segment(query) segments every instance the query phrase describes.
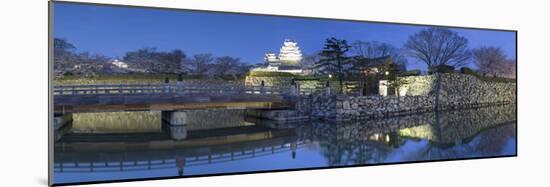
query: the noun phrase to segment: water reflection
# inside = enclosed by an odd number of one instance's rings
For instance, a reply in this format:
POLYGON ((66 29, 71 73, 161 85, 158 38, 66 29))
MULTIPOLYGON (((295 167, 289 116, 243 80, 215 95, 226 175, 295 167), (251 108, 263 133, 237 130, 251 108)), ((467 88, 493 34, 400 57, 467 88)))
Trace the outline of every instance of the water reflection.
POLYGON ((127 124, 118 124, 110 126, 100 125, 96 122, 84 122, 74 119, 73 130, 63 136, 55 145, 55 170, 54 179, 56 183, 169 176, 177 176, 284 169, 414 161, 494 156, 515 155, 516 149, 515 106, 499 106, 494 107, 436 113, 429 113, 363 122, 351 122, 341 123, 321 121, 310 121, 294 123, 281 123, 246 117, 243 110, 201 110, 188 111, 187 126, 170 126, 162 123, 158 113, 131 113, 141 119, 155 119, 154 122, 141 121, 135 127, 127 124))

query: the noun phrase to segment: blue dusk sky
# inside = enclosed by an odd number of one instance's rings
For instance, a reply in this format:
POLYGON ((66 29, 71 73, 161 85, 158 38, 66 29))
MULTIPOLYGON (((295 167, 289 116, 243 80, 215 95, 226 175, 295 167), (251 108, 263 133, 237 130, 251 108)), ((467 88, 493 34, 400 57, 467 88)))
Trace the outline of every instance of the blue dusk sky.
MULTIPOLYGON (((67 3, 54 3, 54 37, 65 39, 76 46, 78 52, 89 52, 93 54, 100 54, 115 58, 122 58, 126 52, 146 47, 153 47, 161 51, 180 49, 190 56, 199 53, 211 53, 216 56, 230 56, 239 58, 243 61, 251 64, 262 63, 264 53, 270 51, 278 53, 284 39, 293 39, 297 41, 299 46, 304 54, 311 54, 322 49, 325 39, 331 37, 348 40, 350 43, 356 40, 385 42, 401 48, 409 36, 427 27, 408 25, 342 21, 318 19, 310 19, 253 15, 175 10, 152 9, 148 8, 102 6, 67 3)), ((515 58, 515 32, 468 29, 452 29, 468 39, 470 48, 485 46, 497 46, 502 48, 509 58, 515 58)), ((407 69, 425 69, 425 64, 414 59, 409 59, 407 69)))

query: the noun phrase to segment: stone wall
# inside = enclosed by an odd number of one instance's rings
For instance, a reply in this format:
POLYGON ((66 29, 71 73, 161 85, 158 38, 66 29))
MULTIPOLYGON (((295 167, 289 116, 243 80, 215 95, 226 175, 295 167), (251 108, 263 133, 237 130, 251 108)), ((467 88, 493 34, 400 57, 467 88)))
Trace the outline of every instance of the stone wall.
POLYGON ((469 75, 457 74, 442 74, 437 75, 406 77, 408 84, 402 85, 399 89, 403 96, 357 96, 341 95, 337 96, 333 95, 317 95, 313 100, 312 116, 320 118, 325 118, 339 120, 372 119, 386 117, 399 116, 436 110, 436 103, 438 103, 438 110, 446 110, 466 108, 471 108, 494 105, 516 103, 516 83, 488 82, 481 80, 469 75), (437 93, 437 81, 440 80, 439 93, 439 97, 437 93))
POLYGON ((312 110, 312 116, 319 118, 325 118, 334 119, 339 121, 356 119, 357 120, 363 120, 412 114, 425 112, 433 110, 435 102, 434 97, 424 96, 409 96, 405 97, 389 96, 323 96, 314 101, 314 107, 312 110))
POLYGON ((494 104, 512 103, 516 103, 516 83, 490 82, 484 81, 470 75, 452 74, 442 74, 441 80, 439 98, 439 107, 443 110, 450 109, 475 107, 480 105, 483 106, 494 104))
POLYGON ((109 112, 87 113, 78 113, 72 114, 73 118, 73 125, 71 131, 77 133, 133 133, 156 132, 161 132, 161 123, 160 112, 154 111, 133 111, 131 112, 109 112))
MULTIPOLYGON (((446 109, 469 108, 473 106, 506 103, 515 103, 516 97, 516 83, 496 82, 490 82, 481 80, 473 76, 469 75, 453 73, 440 74, 439 107, 444 110, 446 109)), ((408 84, 402 85, 399 89, 401 90, 402 96, 423 96, 436 97, 437 83, 437 75, 430 75, 426 76, 413 76, 404 78, 408 84)))
MULTIPOLYGON (((336 118, 336 96, 330 95, 328 95, 324 93, 322 93, 322 94, 310 96, 311 97, 310 102, 311 102, 310 115, 314 118, 326 118, 331 119, 336 118)), ((304 98, 302 97, 299 99, 303 100, 310 99, 308 98, 304 98)))
MULTIPOLYGON (((495 103, 510 103, 515 102, 516 96, 516 83, 496 82, 490 82, 481 80, 473 76, 469 75, 453 73, 447 74, 440 74, 440 81, 439 100, 440 106, 458 106, 474 104, 495 103)), ((399 87, 402 96, 435 96, 437 81, 437 75, 429 75, 425 76, 413 76, 402 78, 409 82, 399 87)))
POLYGON ((187 114, 187 124, 188 130, 202 130, 222 128, 239 127, 249 125, 244 120, 245 110, 235 110, 213 109, 205 109, 203 110, 184 110, 187 114))
MULTIPOLYGON (((244 82, 245 86, 260 86, 262 81, 264 81, 264 85, 269 87, 273 86, 277 87, 277 86, 281 87, 290 86, 293 78, 301 90, 302 91, 307 91, 325 89, 327 80, 322 80, 310 79, 304 80, 299 78, 293 77, 281 77, 283 76, 275 77, 267 77, 251 76, 247 76, 244 82)), ((338 79, 331 79, 329 82, 329 86, 332 93, 337 93, 340 87, 338 79)), ((350 93, 354 91, 358 92, 359 87, 354 88, 344 87, 344 92, 350 93)), ((344 86, 348 84, 350 85, 357 84, 359 83, 356 81, 344 81, 344 86)))
POLYGON ((260 86, 262 81, 264 81, 264 86, 269 87, 286 87, 291 85, 293 79, 295 79, 295 82, 299 85, 300 89, 305 90, 309 90, 316 89, 324 87, 324 85, 321 81, 317 80, 301 80, 297 79, 294 77, 281 77, 283 76, 275 77, 257 77, 247 76, 245 79, 245 86, 260 86))
POLYGON ((269 86, 267 87, 276 86, 289 86, 293 77, 257 77, 247 76, 245 79, 245 86, 260 86, 262 81, 264 81, 264 86, 269 86))
POLYGON ((424 76, 410 76, 402 78, 403 79, 404 79, 407 84, 403 85, 399 88, 403 94, 399 94, 401 95, 408 96, 426 96, 430 94, 430 91, 434 91, 435 87, 436 76, 432 75, 426 75, 424 76))

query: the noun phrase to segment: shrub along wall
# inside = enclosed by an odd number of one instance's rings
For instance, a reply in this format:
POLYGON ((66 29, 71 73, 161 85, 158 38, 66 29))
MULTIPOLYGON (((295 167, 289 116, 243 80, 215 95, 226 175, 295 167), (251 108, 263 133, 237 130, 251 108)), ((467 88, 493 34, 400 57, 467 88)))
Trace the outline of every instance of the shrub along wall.
POLYGON ((479 74, 473 70, 469 68, 463 67, 465 68, 461 68, 460 72, 463 74, 471 75, 481 80, 493 82, 516 82, 516 79, 510 78, 500 77, 496 77, 484 76, 479 74))

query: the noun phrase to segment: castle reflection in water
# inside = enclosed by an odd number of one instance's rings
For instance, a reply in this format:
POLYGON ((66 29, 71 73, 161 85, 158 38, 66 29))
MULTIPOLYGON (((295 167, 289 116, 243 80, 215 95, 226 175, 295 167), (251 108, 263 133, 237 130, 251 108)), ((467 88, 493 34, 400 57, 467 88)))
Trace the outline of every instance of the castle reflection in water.
POLYGON ((512 104, 492 107, 422 114, 361 122, 330 122, 326 121, 276 122, 247 117, 245 110, 194 110, 188 112, 187 125, 183 127, 176 127, 162 124, 159 112, 84 113, 75 115, 72 124, 55 143, 54 179, 55 183, 63 183, 155 177, 188 176, 209 174, 307 168, 353 165, 362 165, 416 161, 441 160, 516 155, 516 108, 512 104))

